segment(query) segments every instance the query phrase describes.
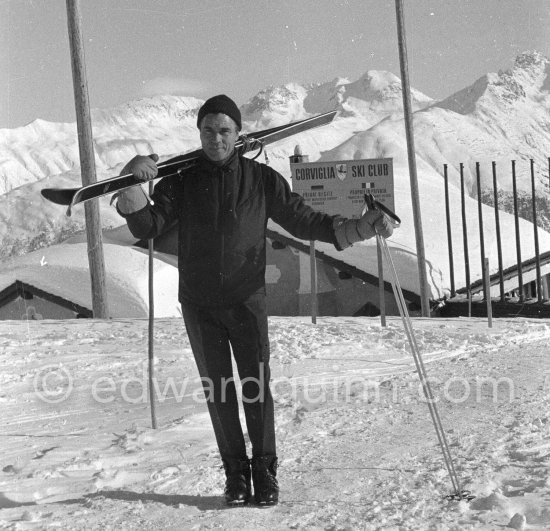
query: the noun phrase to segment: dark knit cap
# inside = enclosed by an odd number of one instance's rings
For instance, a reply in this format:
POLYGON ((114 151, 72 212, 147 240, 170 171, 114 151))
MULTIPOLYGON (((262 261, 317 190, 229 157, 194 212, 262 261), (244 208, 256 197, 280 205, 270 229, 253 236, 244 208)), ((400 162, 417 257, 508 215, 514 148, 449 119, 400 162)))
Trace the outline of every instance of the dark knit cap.
POLYGON ((197 125, 200 129, 200 124, 203 117, 208 114, 214 114, 221 113, 225 114, 234 120, 237 125, 239 132, 242 128, 241 119, 241 114, 239 109, 233 100, 227 96, 222 94, 210 98, 201 106, 198 112, 197 125))

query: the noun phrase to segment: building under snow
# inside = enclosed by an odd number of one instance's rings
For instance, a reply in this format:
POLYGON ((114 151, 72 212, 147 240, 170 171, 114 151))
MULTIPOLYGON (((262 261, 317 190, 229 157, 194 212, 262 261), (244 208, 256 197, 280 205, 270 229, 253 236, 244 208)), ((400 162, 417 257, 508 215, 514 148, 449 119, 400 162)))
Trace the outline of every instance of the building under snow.
MULTIPOLYGON (((91 288, 86 244, 83 236, 73 238, 62 244, 45 248, 11 260, 3 264, 0 274, 0 319, 60 319, 92 316, 91 288)), ((318 243, 317 256, 318 315, 346 316, 379 314, 379 302, 378 279, 363 270, 352 252, 338 252, 332 245, 318 243)), ((311 311, 309 243, 292 237, 273 223, 268 230, 266 282, 269 315, 309 315, 311 311)), ((112 231, 105 231, 104 246, 109 311, 112 317, 146 317, 148 313, 148 260, 146 242, 137 242, 129 233, 125 225, 112 231)), ((154 281, 156 317, 169 317, 181 315, 177 297, 178 278, 175 240, 173 231, 155 240, 154 281)), ((386 282, 385 299, 387 314, 398 314, 390 285, 386 282)), ((411 310, 418 308, 418 295, 405 289, 405 296, 411 304, 411 310)), ((361 256, 376 256, 376 248, 362 248, 361 256)))

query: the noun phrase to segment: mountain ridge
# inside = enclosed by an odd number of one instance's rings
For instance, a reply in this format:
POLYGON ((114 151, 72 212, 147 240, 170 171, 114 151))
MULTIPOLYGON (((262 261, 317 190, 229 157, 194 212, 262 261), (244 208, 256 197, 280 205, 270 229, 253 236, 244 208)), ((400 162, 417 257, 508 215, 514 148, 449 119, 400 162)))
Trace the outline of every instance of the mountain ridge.
MULTIPOLYGON (((304 84, 289 83, 285 85, 271 86, 261 91, 241 107, 244 119, 254 128, 272 127, 281 124, 283 120, 296 120, 335 109, 343 116, 361 116, 370 123, 366 126, 373 125, 388 115, 403 110, 401 87, 401 80, 389 71, 368 70, 355 81, 350 81, 346 78, 338 77, 328 82, 304 84)), ((431 104, 435 100, 413 88, 411 94, 413 110, 421 109, 431 104)))

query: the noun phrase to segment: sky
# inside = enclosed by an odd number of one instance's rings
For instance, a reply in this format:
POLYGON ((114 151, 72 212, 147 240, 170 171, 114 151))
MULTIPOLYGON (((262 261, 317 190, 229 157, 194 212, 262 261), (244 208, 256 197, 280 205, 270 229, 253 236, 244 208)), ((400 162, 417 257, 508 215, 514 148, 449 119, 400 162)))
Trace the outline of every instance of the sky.
MULTIPOLYGON (((90 107, 110 107, 133 99, 164 93, 187 95, 203 98, 224 92, 242 105, 263 88, 295 81, 304 83, 329 81, 342 76, 353 81, 369 70, 387 70, 400 75, 394 0, 80 0, 90 107)), ((404 0, 410 82, 413 87, 436 99, 443 98, 469 85, 485 73, 510 68, 516 55, 534 49, 550 57, 550 0, 404 0)), ((20 127, 38 118, 50 121, 75 121, 75 115, 65 1, 61 0, 0 0, 0 128, 20 127)))

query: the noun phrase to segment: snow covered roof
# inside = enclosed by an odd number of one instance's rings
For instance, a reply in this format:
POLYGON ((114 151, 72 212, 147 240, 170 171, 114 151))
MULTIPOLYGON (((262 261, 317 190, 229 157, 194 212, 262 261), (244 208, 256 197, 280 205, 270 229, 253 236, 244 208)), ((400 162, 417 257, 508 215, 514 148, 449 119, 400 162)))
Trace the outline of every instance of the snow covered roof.
MULTIPOLYGON (((377 265, 377 254, 375 242, 370 241, 339 251, 331 244, 320 242, 315 242, 317 258, 338 269, 346 272, 364 281, 374 284, 378 284, 377 265), (367 265, 377 267, 371 273, 367 265)), ((268 237, 281 241, 305 253, 310 253, 309 242, 295 238, 279 226, 270 221, 268 225, 268 237)), ((420 300, 418 293, 409 289, 418 280, 411 277, 410 268, 398 274, 401 285, 404 281, 407 287, 402 286, 404 295, 407 300, 420 300)), ((390 273, 384 268, 384 281, 387 289, 391 290, 390 273)), ((392 249, 390 253, 395 254, 396 250, 392 249)))
MULTIPOLYGON (((27 299, 29 294, 33 297, 35 296, 53 303, 64 308, 68 309, 73 312, 79 317, 93 317, 93 312, 91 308, 84 307, 70 300, 65 299, 55 294, 44 291, 35 287, 36 286, 17 280, 0 291, 0 309, 4 306, 21 297, 27 299)), ((30 319, 35 314, 36 308, 25 305, 25 315, 30 319)))
MULTIPOLYGON (((92 308, 90 278, 86 243, 66 243, 39 250, 3 263, 0 270, 0 292, 18 281, 31 285, 44 292, 57 296, 86 308, 92 308)), ((146 317, 148 313, 148 257, 146 252, 137 248, 111 243, 104 243, 104 250, 109 311, 112 317, 146 317)), ((173 265, 157 258, 154 262, 155 315, 159 317, 171 317, 179 315, 179 304, 177 299, 178 269, 173 265)))

